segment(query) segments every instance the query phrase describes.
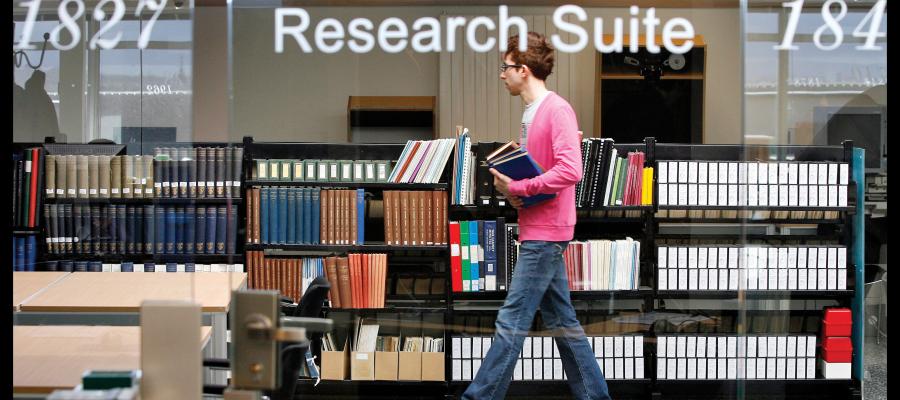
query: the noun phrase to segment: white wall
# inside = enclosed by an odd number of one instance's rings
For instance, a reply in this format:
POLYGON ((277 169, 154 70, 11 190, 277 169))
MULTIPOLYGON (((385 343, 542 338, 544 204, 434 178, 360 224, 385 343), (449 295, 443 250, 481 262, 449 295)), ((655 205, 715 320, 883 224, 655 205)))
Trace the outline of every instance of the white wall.
MULTIPOLYGON (((258 140, 346 142, 346 111, 348 95, 384 95, 439 96, 440 55, 435 53, 423 54, 408 51, 398 54, 387 54, 377 50, 362 56, 345 50, 338 54, 302 53, 292 40, 286 41, 284 54, 274 52, 274 10, 270 8, 235 8, 234 13, 233 36, 233 126, 230 140, 238 140, 245 135, 252 135, 258 140)), ((739 17, 739 9, 657 9, 657 15, 664 21, 677 15, 689 19, 707 44, 707 60, 704 121, 705 141, 709 143, 740 143, 741 71, 739 17)), ((447 15, 497 15, 496 7, 333 7, 329 8, 306 8, 313 22, 306 36, 311 40, 315 22, 324 17, 334 17, 345 23, 352 17, 366 17, 377 23, 390 16, 399 17, 409 24, 418 17, 447 15)), ((579 117, 579 123, 587 136, 592 136, 594 113, 594 52, 589 49, 576 56, 576 80, 569 99, 579 117)), ((628 17, 628 9, 595 9, 587 9, 590 18, 601 16, 609 22, 615 17, 628 17)), ((512 7, 510 15, 552 15, 553 7, 512 7)))

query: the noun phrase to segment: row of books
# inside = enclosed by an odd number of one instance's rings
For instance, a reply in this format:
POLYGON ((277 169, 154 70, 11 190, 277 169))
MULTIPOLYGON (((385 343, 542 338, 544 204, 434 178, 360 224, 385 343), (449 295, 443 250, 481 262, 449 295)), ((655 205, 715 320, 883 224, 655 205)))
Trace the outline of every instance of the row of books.
POLYGON ((437 245, 448 244, 447 230, 448 212, 446 191, 384 191, 384 232, 387 245, 408 246, 437 245))
POLYGON ((317 159, 302 160, 294 159, 254 159, 251 175, 253 180, 321 182, 375 183, 380 182, 387 182, 392 162, 388 160, 351 160, 317 159))
POLYGON ((40 221, 38 214, 41 209, 42 200, 40 195, 44 182, 43 170, 44 166, 42 160, 45 156, 42 148, 37 147, 25 149, 12 155, 12 197, 13 195, 12 226, 33 228, 38 226, 40 221))
MULTIPOLYGON (((454 143, 453 169, 451 172, 451 205, 471 205, 475 204, 475 174, 477 162, 475 155, 472 151, 472 140, 467 129, 461 129, 461 127, 457 127, 454 143)), ((491 187, 493 181, 491 178, 491 187)))
POLYGON ((316 188, 274 187, 249 188, 247 196, 247 205, 248 227, 247 242, 257 244, 322 244, 329 245, 352 244, 365 244, 365 199, 363 190, 323 190, 316 188))
POLYGON ((563 254, 570 291, 595 290, 637 290, 640 285, 640 242, 629 238, 619 240, 593 240, 582 242, 570 242, 563 254))
MULTIPOLYGON (((625 335, 623 336, 590 336, 586 338, 592 349, 595 359, 603 372, 606 379, 645 379, 644 358, 644 337, 639 335, 625 335)), ((519 354, 513 373, 513 381, 548 380, 563 380, 567 379, 555 338, 548 336, 527 336, 524 341, 522 350, 519 354)), ((455 381, 465 381, 473 379, 477 373, 492 344, 493 337, 452 336, 451 341, 451 379, 455 381)))
POLYGON ((36 235, 25 235, 21 236, 12 236, 13 251, 10 253, 13 257, 12 263, 13 267, 13 271, 34 271, 38 268, 36 267, 37 259, 37 239, 36 235))
POLYGON ((151 262, 141 263, 128 262, 114 263, 105 263, 101 261, 94 261, 54 260, 46 262, 46 271, 52 271, 75 272, 167 272, 171 273, 180 272, 233 272, 244 273, 244 264, 207 264, 185 263, 155 263, 151 262))
POLYGON ((616 149, 613 139, 582 139, 582 179, 576 186, 576 203, 578 207, 589 208, 648 205, 653 204, 653 167, 644 167, 646 155, 642 152, 628 152, 624 154, 616 149))
POLYGON ((438 139, 428 141, 408 140, 388 179, 391 183, 437 183, 441 177, 453 150, 454 139, 438 139))
POLYGON ((764 336, 760 335, 732 336, 679 336, 657 336, 657 379, 674 380, 695 379, 728 380, 741 379, 815 379, 816 336, 798 335, 764 336))
POLYGON ((714 247, 673 247, 659 246, 658 251, 658 289, 663 290, 847 290, 847 248, 840 246, 746 247, 742 246, 714 247))
POLYGON ((156 180, 154 186, 158 197, 169 198, 225 198, 240 197, 243 159, 243 148, 229 146, 225 147, 172 148, 168 147, 154 148, 154 171, 156 180))
POLYGON ((44 210, 47 238, 46 236, 47 252, 54 255, 107 253, 114 254, 235 254, 237 224, 237 206, 183 206, 92 204, 45 204, 44 210))
POLYGON ((506 263, 507 255, 505 217, 494 220, 454 221, 449 222, 449 228, 451 252, 451 286, 453 292, 501 291, 506 289, 508 283, 506 263))
POLYGON ((248 270, 248 287, 252 289, 276 290, 296 303, 306 291, 310 284, 316 277, 325 275, 325 264, 323 258, 266 258, 262 251, 247 251, 246 255, 248 270))
POLYGON ((388 266, 386 254, 351 254, 346 257, 326 257, 326 278, 333 283, 330 296, 332 308, 358 309, 363 308, 385 308, 385 286, 388 266))
POLYGON ((694 209, 660 209, 655 213, 655 217, 659 219, 678 219, 687 218, 699 220, 706 219, 745 219, 749 222, 756 221, 803 220, 838 220, 840 217, 840 211, 786 210, 750 210, 742 209, 726 210, 694 209))
POLYGON ((157 177, 154 171, 154 161, 151 155, 121 156, 99 155, 47 155, 46 160, 46 198, 152 198, 160 194, 154 190, 157 177))
POLYGON ((848 201, 849 163, 779 162, 733 162, 659 161, 659 206, 793 207, 815 208, 828 207, 846 207, 848 201))

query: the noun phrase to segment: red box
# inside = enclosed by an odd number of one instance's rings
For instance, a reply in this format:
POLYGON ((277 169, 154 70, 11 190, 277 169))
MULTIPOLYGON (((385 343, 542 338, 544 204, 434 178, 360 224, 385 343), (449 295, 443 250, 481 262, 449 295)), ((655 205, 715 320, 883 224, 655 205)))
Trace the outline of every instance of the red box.
POLYGON ((826 337, 823 342, 822 358, 825 362, 832 363, 848 363, 852 362, 852 343, 850 337, 826 337))
POLYGON ((831 337, 847 337, 851 336, 852 324, 852 311, 848 308, 829 308, 825 310, 825 315, 823 319, 823 330, 822 335, 824 338, 831 337))

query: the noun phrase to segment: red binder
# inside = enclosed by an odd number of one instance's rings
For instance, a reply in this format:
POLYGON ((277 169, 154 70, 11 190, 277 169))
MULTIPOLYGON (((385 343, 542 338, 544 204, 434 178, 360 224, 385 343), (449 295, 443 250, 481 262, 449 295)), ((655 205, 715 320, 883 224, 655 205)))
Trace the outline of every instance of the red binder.
POLYGON ((460 248, 461 239, 460 236, 460 226, 459 222, 450 222, 449 225, 450 240, 451 256, 451 274, 452 292, 462 292, 462 268, 460 248))
POLYGON ((28 221, 28 227, 35 227, 35 217, 37 198, 37 185, 38 177, 39 149, 37 148, 32 148, 31 174, 29 206, 28 221))

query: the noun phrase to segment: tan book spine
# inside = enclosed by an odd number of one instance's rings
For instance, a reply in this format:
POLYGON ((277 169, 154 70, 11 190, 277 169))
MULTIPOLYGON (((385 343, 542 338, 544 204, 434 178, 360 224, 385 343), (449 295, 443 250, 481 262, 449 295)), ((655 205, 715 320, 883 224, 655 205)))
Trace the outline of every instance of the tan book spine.
POLYGON ((354 189, 349 191, 351 201, 349 206, 350 210, 350 225, 351 229, 350 236, 350 243, 353 245, 358 245, 358 228, 359 230, 358 223, 359 211, 357 207, 357 193, 354 189))
POLYGON ((341 287, 339 284, 339 278, 337 270, 336 257, 332 256, 325 259, 326 272, 328 280, 332 287, 332 289, 329 293, 329 298, 334 308, 342 308, 341 297, 341 287))
POLYGON ((401 242, 403 246, 408 246, 413 242, 410 234, 410 226, 409 222, 411 217, 410 212, 410 191, 401 191, 400 194, 401 198, 400 211, 402 213, 401 242))
POLYGON ((392 201, 392 197, 393 191, 384 191, 382 201, 382 212, 384 224, 384 229, 385 245, 394 245, 393 237, 391 211, 390 205, 392 201))
POLYGON ((347 257, 336 257, 336 264, 338 276, 338 281, 340 296, 341 296, 340 301, 342 308, 352 308, 351 295, 351 286, 350 279, 349 262, 347 257))
POLYGON ((434 224, 433 191, 428 191, 423 193, 423 201, 424 215, 423 219, 424 241, 426 245, 435 245, 434 230, 433 226, 434 224))
POLYGON ((333 245, 338 244, 337 223, 337 211, 338 203, 337 199, 338 195, 338 191, 334 190, 331 190, 329 196, 329 232, 330 242, 329 244, 333 245))
POLYGON ((94 155, 90 155, 88 158, 88 198, 99 198, 99 156, 94 155))
POLYGON ((110 175, 110 192, 111 198, 122 198, 122 156, 115 156, 111 158, 110 166, 111 164, 110 175))
POLYGON ((322 196, 321 200, 322 204, 322 209, 320 215, 322 226, 321 230, 322 234, 321 238, 323 244, 332 244, 331 223, 331 219, 330 214, 332 210, 331 205, 331 190, 322 190, 322 196))
POLYGON ((133 172, 133 183, 132 187, 133 191, 133 198, 144 198, 144 185, 146 181, 144 174, 143 167, 144 164, 142 156, 138 155, 132 157, 133 172))
POLYGON ((56 192, 55 190, 56 186, 56 155, 46 155, 44 163, 45 171, 45 175, 44 179, 45 185, 45 198, 56 198, 56 192))
POLYGON ((79 155, 77 158, 77 163, 76 167, 77 173, 77 198, 89 198, 88 189, 89 183, 88 160, 88 156, 84 155, 79 155))
POLYGON ((142 156, 143 161, 143 165, 144 179, 146 179, 142 181, 144 188, 144 198, 153 198, 156 194, 154 190, 155 186, 155 176, 154 171, 153 156, 149 155, 142 156))
POLYGON ((355 241, 352 236, 353 229, 352 210, 352 205, 351 196, 355 194, 355 192, 351 190, 344 190, 344 197, 343 195, 344 203, 343 211, 344 217, 344 244, 349 245, 354 243, 355 241))
POLYGON ((395 241, 395 245, 403 245, 402 231, 401 220, 401 191, 395 191, 393 197, 393 210, 392 214, 393 218, 393 224, 392 224, 394 232, 393 235, 395 241))
POLYGON ((246 251, 245 254, 245 262, 248 274, 248 289, 256 289, 256 268, 254 264, 255 259, 254 258, 255 256, 254 251, 246 251))
POLYGON ((327 190, 320 190, 320 216, 319 220, 320 228, 319 226, 320 234, 320 244, 327 244, 327 190))
POLYGON ((419 227, 423 224, 420 218, 421 210, 421 202, 420 191, 410 191, 410 208, 411 217, 410 234, 411 238, 410 239, 411 245, 417 246, 422 244, 419 227))
POLYGON ((386 254, 379 254, 380 263, 379 264, 381 268, 381 274, 379 279, 380 285, 380 308, 385 308, 386 286, 387 256, 386 254))
POLYGON ((67 190, 67 156, 63 155, 57 156, 55 170, 56 168, 56 198, 63 198, 67 197, 66 188, 67 190))
POLYGON ((335 225, 335 244, 342 245, 344 244, 344 240, 346 236, 344 231, 345 229, 344 208, 345 191, 341 190, 337 190, 333 192, 335 205, 334 211, 335 215, 334 221, 335 225))
POLYGON ((419 220, 419 224, 417 224, 419 235, 419 245, 426 245, 428 241, 426 232, 427 222, 428 221, 426 212, 426 208, 427 204, 430 199, 430 191, 421 191, 417 193, 418 200, 419 220))
POLYGON ((444 192, 437 191, 433 191, 430 201, 432 207, 431 224, 433 240, 433 244, 437 245, 441 244, 441 236, 439 230, 441 225, 440 222, 440 217, 441 213, 440 206, 440 195, 444 192))
POLYGON ((122 162, 122 177, 121 181, 122 185, 122 198, 133 198, 133 175, 134 177, 133 158, 130 156, 123 156, 122 162))
POLYGON ((301 286, 303 273, 302 268, 302 263, 300 259, 293 259, 292 274, 292 280, 290 283, 292 287, 293 297, 295 303, 299 303, 300 299, 304 293, 304 288, 301 286))
POLYGON ((441 210, 440 225, 439 231, 441 236, 441 244, 444 245, 448 244, 449 239, 448 224, 448 198, 446 192, 442 192, 439 198, 439 202, 441 210))
POLYGON ((105 155, 100 155, 99 158, 99 168, 98 175, 99 185, 99 198, 110 198, 110 164, 111 156, 105 155))
POLYGON ((245 216, 246 214, 246 238, 245 243, 253 243, 253 229, 254 223, 253 212, 254 204, 253 200, 252 189, 247 189, 245 197, 246 197, 245 216))
POLYGON ((73 155, 66 155, 65 158, 66 181, 65 194, 65 198, 77 198, 77 156, 73 155))
POLYGON ((254 243, 259 244, 261 240, 260 237, 260 188, 254 188, 253 191, 253 197, 255 208, 254 206, 253 212, 254 222, 253 227, 254 243))

